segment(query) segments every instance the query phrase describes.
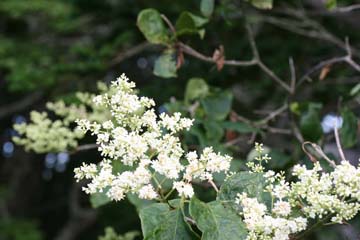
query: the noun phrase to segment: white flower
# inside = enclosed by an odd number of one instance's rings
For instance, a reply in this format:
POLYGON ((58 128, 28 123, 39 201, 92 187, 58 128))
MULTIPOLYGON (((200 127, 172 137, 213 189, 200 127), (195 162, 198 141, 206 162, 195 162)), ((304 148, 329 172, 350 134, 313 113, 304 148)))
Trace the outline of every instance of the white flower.
POLYGON ((324 133, 329 133, 333 131, 335 127, 338 129, 342 128, 343 120, 341 116, 337 116, 332 114, 327 114, 323 119, 321 123, 322 128, 324 133))
POLYGON ((144 199, 151 200, 157 198, 158 194, 155 191, 152 185, 147 185, 143 186, 143 187, 139 189, 138 194, 139 194, 139 198, 144 199))
POLYGON ((193 188, 191 184, 181 181, 179 182, 174 182, 173 184, 173 188, 174 188, 178 191, 179 195, 183 196, 187 198, 191 198, 194 194, 193 188))
POLYGON ((276 215, 281 216, 285 216, 285 217, 289 215, 291 211, 291 208, 289 203, 285 201, 278 201, 274 204, 274 208, 272 210, 276 215))

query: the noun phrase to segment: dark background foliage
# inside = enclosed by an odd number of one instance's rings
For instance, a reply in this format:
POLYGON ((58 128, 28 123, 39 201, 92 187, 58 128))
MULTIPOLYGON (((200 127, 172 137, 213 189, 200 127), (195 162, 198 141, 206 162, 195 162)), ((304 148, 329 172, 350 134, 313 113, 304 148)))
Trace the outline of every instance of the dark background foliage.
MULTIPOLYGON (((207 56, 212 56, 215 49, 222 45, 226 59, 249 60, 253 57, 246 29, 246 21, 251 23, 262 62, 283 80, 290 83, 289 56, 293 59, 298 82, 303 82, 294 93, 288 93, 258 66, 240 67, 228 66, 218 69, 215 64, 196 59, 185 52, 185 59, 176 77, 164 78, 153 75, 154 63, 165 47, 148 43, 136 25, 137 17, 142 9, 153 8, 166 15, 174 25, 182 11, 188 11, 200 16, 200 1, 130 0, 0 0, 0 142, 1 146, 0 169, 0 239, 32 240, 49 239, 97 239, 106 226, 112 226, 120 233, 140 229, 140 223, 134 207, 128 202, 114 203, 92 210, 87 196, 79 192, 73 180, 73 168, 80 165, 81 161, 96 162, 100 158, 95 150, 70 155, 66 153, 38 154, 25 151, 11 142, 11 138, 17 134, 12 128, 13 124, 28 120, 30 110, 44 110, 46 102, 61 99, 71 104, 77 91, 95 91, 97 80, 108 83, 124 72, 139 86, 141 95, 146 95, 155 99, 162 112, 164 107, 170 112, 174 110, 187 112, 189 105, 183 102, 185 90, 189 79, 194 77, 203 78, 215 94, 229 94, 233 97, 228 100, 202 100, 203 114, 200 110, 194 115, 199 123, 187 138, 188 142, 201 145, 212 145, 220 150, 232 152, 241 168, 255 140, 263 142, 270 147, 274 161, 269 165, 276 169, 286 169, 297 162, 309 163, 301 147, 301 139, 317 142, 336 157, 333 134, 323 134, 320 122, 327 113, 341 114, 349 129, 342 134, 347 156, 354 161, 360 156, 357 140, 357 117, 359 113, 359 96, 354 87, 359 85, 359 70, 344 61, 314 67, 326 60, 347 55, 345 37, 349 38, 353 62, 360 62, 360 10, 348 11, 332 11, 325 8, 324 1, 275 1, 273 10, 256 9, 247 2, 236 0, 215 0, 215 11, 205 27, 206 32, 203 40, 196 34, 178 37, 181 41, 207 56), (222 112, 230 101, 232 112, 226 111, 224 117, 213 122, 209 116, 214 113, 214 101, 222 112), (62 158, 71 158, 64 164, 54 164, 62 158), (280 108, 280 112, 271 118, 273 113, 280 108), (226 127, 229 122, 238 123, 226 127)), ((355 221, 354 228, 337 227, 315 234, 318 239, 341 239, 358 234, 355 221)), ((338 2, 341 7, 358 3, 350 0, 338 2)), ((202 190, 204 198, 208 195, 207 190, 202 190)))

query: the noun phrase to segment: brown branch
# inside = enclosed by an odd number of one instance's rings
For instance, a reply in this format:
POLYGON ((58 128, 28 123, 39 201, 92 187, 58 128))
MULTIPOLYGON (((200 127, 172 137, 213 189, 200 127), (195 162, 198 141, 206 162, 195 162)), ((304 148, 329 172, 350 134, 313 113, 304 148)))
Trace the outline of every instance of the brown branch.
MULTIPOLYGON (((206 56, 187 45, 181 42, 179 42, 178 45, 181 50, 185 53, 191 56, 206 62, 215 63, 216 63, 216 60, 211 57, 207 56, 206 56)), ((246 61, 230 60, 224 60, 224 65, 237 66, 249 66, 256 65, 257 63, 257 61, 253 60, 246 61)))
POLYGON ((111 66, 117 65, 118 64, 125 60, 134 56, 140 53, 151 46, 152 46, 152 44, 148 42, 143 42, 122 52, 117 55, 110 63, 111 66))
POLYGON ((81 145, 74 149, 74 150, 70 152, 70 154, 74 154, 81 151, 85 151, 89 150, 96 149, 99 147, 97 144, 84 144, 86 145, 81 145))
POLYGON ((29 107, 36 102, 41 99, 43 95, 44 95, 42 91, 37 91, 25 97, 19 101, 12 103, 0 108, 0 119, 21 111, 29 107))
POLYGON ((343 62, 347 63, 348 64, 354 69, 359 72, 360 72, 360 65, 353 61, 352 56, 352 48, 351 48, 349 43, 348 38, 346 38, 345 43, 345 48, 347 53, 345 56, 339 57, 335 57, 328 60, 323 61, 319 63, 306 72, 307 73, 300 78, 298 83, 297 86, 298 87, 307 79, 314 73, 322 69, 327 66, 329 66, 336 63, 343 62))
POLYGON ((284 105, 277 109, 271 112, 270 113, 268 116, 263 119, 256 122, 255 121, 255 126, 259 126, 267 124, 268 122, 285 111, 287 110, 288 106, 286 103, 284 105))
MULTIPOLYGON (((255 65, 259 66, 262 70, 264 72, 273 80, 276 82, 283 88, 290 93, 292 93, 292 89, 280 78, 270 69, 262 62, 258 51, 252 31, 249 25, 247 24, 246 29, 247 27, 248 36, 253 55, 253 59, 251 60, 246 61, 230 60, 224 60, 223 64, 226 65, 243 67, 244 66, 251 66, 255 65)), ((216 63, 216 59, 213 58, 200 53, 194 49, 187 45, 179 41, 178 46, 181 51, 187 54, 203 61, 212 63, 216 63)))

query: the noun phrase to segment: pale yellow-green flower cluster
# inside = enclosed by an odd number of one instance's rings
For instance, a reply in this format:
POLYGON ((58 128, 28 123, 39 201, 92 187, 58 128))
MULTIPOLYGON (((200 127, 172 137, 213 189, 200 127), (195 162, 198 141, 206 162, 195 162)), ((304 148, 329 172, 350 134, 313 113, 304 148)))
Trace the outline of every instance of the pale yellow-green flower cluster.
POLYGON ((112 95, 105 93, 94 97, 93 101, 97 106, 108 109, 112 116, 110 120, 100 123, 86 119, 77 120, 78 128, 85 132, 89 131, 96 136, 101 155, 105 158, 98 167, 94 165, 85 165, 75 170, 75 177, 79 180, 84 178, 92 180, 84 189, 89 194, 106 191, 107 196, 113 200, 121 200, 129 193, 133 193, 144 199, 153 199, 158 197, 158 190, 162 188, 161 184, 154 176, 159 175, 166 179, 173 180, 173 189, 177 190, 179 194, 185 197, 191 197, 194 193, 191 182, 194 179, 212 181, 212 174, 218 172, 227 172, 230 167, 231 158, 214 152, 212 148, 205 148, 199 158, 195 152, 186 154, 181 145, 179 132, 187 130, 192 126, 193 120, 182 117, 180 113, 175 113, 171 116, 163 113, 158 116, 154 109, 155 103, 151 98, 137 96, 135 89, 135 83, 130 81, 124 74, 117 81, 112 82, 110 88, 112 95), (112 168, 113 162, 120 162, 123 166, 128 166, 131 170, 116 173, 112 168))
MULTIPOLYGON (((30 123, 25 123, 15 124, 14 128, 20 135, 13 138, 13 140, 16 144, 24 146, 26 150, 32 150, 38 153, 59 152, 75 149, 78 145, 78 140, 84 137, 83 132, 78 129, 73 129, 71 126, 77 118, 84 118, 101 123, 111 118, 110 112, 106 109, 95 105, 92 100, 95 94, 77 92, 76 95, 79 104, 73 104, 67 105, 64 101, 60 100, 56 102, 51 102, 47 103, 47 108, 55 114, 58 118, 57 120, 51 120, 46 112, 40 112, 32 111, 30 114, 30 123)), ((99 83, 97 88, 103 93, 111 94, 111 92, 105 84, 99 83)))
POLYGON ((23 137, 14 137, 13 140, 16 144, 24 146, 26 150, 32 150, 38 153, 56 152, 60 152, 69 149, 75 148, 78 145, 77 140, 83 137, 84 134, 80 131, 70 129, 63 121, 59 120, 54 121, 50 120, 45 112, 40 113, 35 111, 30 113, 30 117, 31 123, 28 124, 24 123, 14 125, 14 129, 23 137))

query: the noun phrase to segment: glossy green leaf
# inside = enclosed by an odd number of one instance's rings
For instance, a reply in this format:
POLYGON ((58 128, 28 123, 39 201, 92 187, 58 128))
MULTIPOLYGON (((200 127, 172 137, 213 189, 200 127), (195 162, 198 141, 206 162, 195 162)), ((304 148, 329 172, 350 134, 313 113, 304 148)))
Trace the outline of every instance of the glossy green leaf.
POLYGON ((306 112, 302 113, 300 120, 300 129, 302 133, 305 140, 308 141, 316 141, 320 139, 322 135, 322 129, 320 120, 319 113, 321 107, 319 104, 311 103, 310 103, 306 112))
POLYGON ((189 12, 186 11, 181 13, 181 14, 176 22, 176 26, 177 35, 190 34, 197 34, 204 35, 200 32, 200 27, 201 27, 208 22, 208 19, 197 16, 189 12))
POLYGON ((195 220, 197 226, 202 232, 202 240, 231 240, 235 239, 240 240, 246 239, 247 233, 245 225, 242 221, 239 215, 228 209, 223 206, 220 202, 216 201, 207 204, 193 197, 190 203, 190 213, 191 217, 195 220))
POLYGON ((157 10, 153 9, 145 9, 140 12, 137 19, 137 24, 140 30, 144 35, 147 40, 151 43, 158 44, 164 44, 168 43, 170 38, 169 39, 168 31, 162 18, 161 19, 161 15, 157 10))
POLYGON ((358 121, 357 117, 355 115, 352 111, 347 108, 346 108, 342 110, 341 115, 343 119, 343 124, 340 130, 340 135, 342 146, 345 148, 349 148, 354 146, 357 142, 358 121))
POLYGON ((209 87, 204 79, 200 78, 191 78, 188 82, 186 86, 185 95, 185 102, 189 102, 194 100, 199 99, 206 97, 209 93, 209 87))
POLYGON ((192 233, 189 230, 187 225, 184 221, 182 213, 180 209, 171 210, 167 204, 161 203, 155 203, 144 208, 140 211, 140 215, 141 223, 143 234, 144 239, 148 240, 175 239, 183 239, 181 240, 193 239, 192 233))
POLYGON ((218 92, 209 96, 204 99, 201 100, 201 104, 203 107, 205 111, 208 118, 211 119, 217 120, 221 120, 225 119, 230 112, 231 110, 232 101, 233 97, 230 91, 223 91, 222 92, 218 92))
POLYGON ((174 57, 172 53, 170 52, 165 52, 164 54, 159 57, 158 58, 155 62, 153 73, 157 76, 165 78, 177 77, 176 70, 177 72, 176 66, 176 62, 174 57))
POLYGON ((257 198, 259 202, 266 204, 269 207, 271 203, 271 197, 268 192, 264 192, 266 183, 265 184, 265 179, 261 173, 254 173, 243 171, 238 173, 237 173, 230 177, 223 183, 217 196, 217 200, 223 202, 237 212, 241 211, 241 207, 237 204, 235 202, 236 197, 238 193, 246 192, 249 197, 253 198, 257 198))
POLYGON ((214 10, 214 8, 215 0, 201 0, 200 6, 200 10, 203 15, 207 17, 210 17, 212 14, 214 10))

